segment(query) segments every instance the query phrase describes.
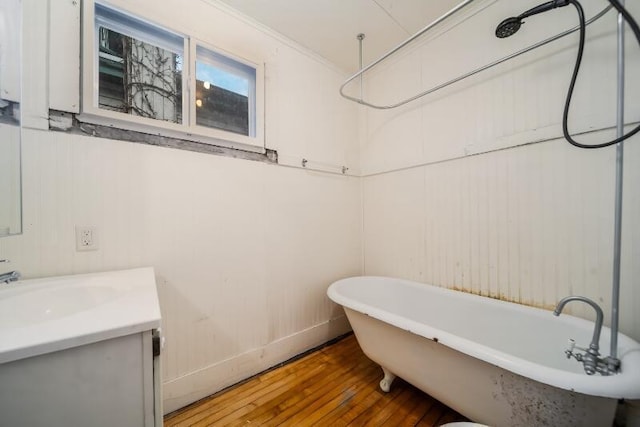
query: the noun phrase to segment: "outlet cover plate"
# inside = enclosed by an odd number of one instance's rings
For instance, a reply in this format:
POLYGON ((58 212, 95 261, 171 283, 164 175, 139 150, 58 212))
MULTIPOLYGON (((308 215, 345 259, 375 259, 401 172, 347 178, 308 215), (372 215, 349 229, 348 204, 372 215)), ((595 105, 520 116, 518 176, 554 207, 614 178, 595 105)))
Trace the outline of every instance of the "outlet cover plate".
POLYGON ((76 242, 76 251, 93 251, 99 249, 98 240, 98 234, 97 227, 93 226, 75 226, 76 242))

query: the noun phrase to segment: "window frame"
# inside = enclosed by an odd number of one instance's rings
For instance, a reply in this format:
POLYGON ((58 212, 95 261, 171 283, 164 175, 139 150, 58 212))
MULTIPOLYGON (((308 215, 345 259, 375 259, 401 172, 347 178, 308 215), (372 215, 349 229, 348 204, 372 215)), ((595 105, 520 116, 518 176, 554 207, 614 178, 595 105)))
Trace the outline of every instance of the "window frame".
MULTIPOLYGON (((147 19, 105 1, 85 0, 83 4, 81 50, 81 91, 80 95, 81 106, 80 113, 77 117, 80 121, 127 130, 193 141, 207 144, 263 153, 266 151, 264 136, 264 63, 245 58, 186 33, 147 19), (182 97, 182 123, 177 123, 132 115, 98 107, 99 51, 99 39, 97 35, 100 27, 96 23, 95 8, 96 4, 126 15, 155 27, 166 32, 183 38, 182 97), (249 66, 256 70, 255 92, 255 136, 249 136, 210 127, 196 125, 195 111, 196 107, 195 73, 196 49, 197 45, 233 60, 249 66)), ((153 44, 153 40, 140 40, 153 44)))
POLYGON ((258 137, 261 127, 262 107, 264 105, 263 90, 260 82, 264 82, 263 67, 257 67, 255 63, 244 59, 223 50, 215 47, 203 41, 191 36, 190 51, 190 65, 194 71, 190 74, 189 87, 193 89, 193 102, 189 102, 189 116, 190 120, 189 125, 195 129, 215 135, 219 134, 221 138, 225 135, 236 135, 242 139, 247 138, 254 138, 258 137), (229 131, 197 124, 195 96, 196 80, 196 72, 197 50, 198 46, 227 58, 255 69, 254 95, 249 97, 249 137, 229 131), (252 127, 255 135, 251 136, 252 127))

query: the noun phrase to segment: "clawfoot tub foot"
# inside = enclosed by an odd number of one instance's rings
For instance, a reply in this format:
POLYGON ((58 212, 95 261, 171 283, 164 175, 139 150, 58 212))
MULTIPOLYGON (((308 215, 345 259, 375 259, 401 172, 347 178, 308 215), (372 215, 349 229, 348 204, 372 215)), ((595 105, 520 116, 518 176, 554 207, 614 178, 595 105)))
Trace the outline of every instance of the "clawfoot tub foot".
POLYGON ((382 367, 382 368, 384 375, 383 379, 381 380, 379 384, 381 389, 385 392, 389 392, 392 383, 396 377, 396 375, 395 375, 386 369, 387 368, 382 367))

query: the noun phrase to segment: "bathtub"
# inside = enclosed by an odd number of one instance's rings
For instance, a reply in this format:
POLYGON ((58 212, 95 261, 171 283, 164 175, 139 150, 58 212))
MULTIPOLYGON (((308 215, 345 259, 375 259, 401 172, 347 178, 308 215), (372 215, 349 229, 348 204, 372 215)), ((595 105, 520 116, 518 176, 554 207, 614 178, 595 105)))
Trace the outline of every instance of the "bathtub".
MULTIPOLYGON (((593 322, 563 314, 556 317, 549 311, 399 279, 376 277, 354 277, 335 282, 328 288, 328 296, 335 302, 343 306, 358 341, 365 354, 383 368, 384 376, 380 385, 387 392, 396 375, 474 421, 494 426, 612 426, 619 398, 629 400, 633 413, 640 398, 640 344, 620 333, 618 340, 621 372, 613 376, 586 375, 581 364, 565 356, 568 338, 573 338, 579 346, 588 346, 593 332, 593 322)), ((610 330, 603 327, 600 343, 602 353, 608 353, 610 330)), ((630 419, 627 425, 637 425, 638 419, 630 419)))

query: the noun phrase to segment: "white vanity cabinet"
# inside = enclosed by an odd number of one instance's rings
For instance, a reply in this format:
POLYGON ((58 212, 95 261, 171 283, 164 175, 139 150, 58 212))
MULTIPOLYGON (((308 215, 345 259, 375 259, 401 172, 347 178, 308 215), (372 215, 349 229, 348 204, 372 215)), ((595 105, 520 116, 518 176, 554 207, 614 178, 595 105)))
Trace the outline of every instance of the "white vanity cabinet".
POLYGON ((162 426, 161 385, 159 356, 160 342, 160 314, 152 269, 137 269, 124 272, 101 273, 96 275, 70 276, 52 284, 45 281, 26 281, 11 285, 14 292, 0 289, 0 309, 13 298, 16 305, 35 316, 35 320, 23 319, 16 313, 21 322, 11 321, 11 316, 0 315, 0 426, 59 427, 137 427, 162 426), (51 333, 51 325, 64 329, 57 335, 51 333), (75 294, 79 295, 75 304, 68 304, 75 294), (49 293, 45 300, 38 300, 41 293, 49 293), (23 334, 31 334, 31 338, 20 341, 23 334), (62 295, 64 301, 56 301, 55 295, 62 295), (6 341, 14 341, 13 347, 6 341))

